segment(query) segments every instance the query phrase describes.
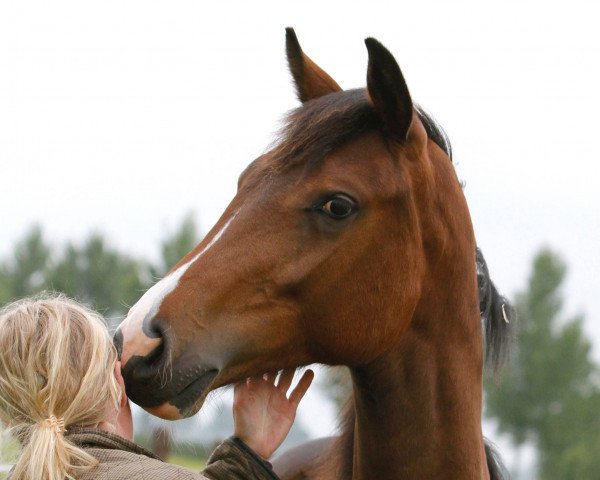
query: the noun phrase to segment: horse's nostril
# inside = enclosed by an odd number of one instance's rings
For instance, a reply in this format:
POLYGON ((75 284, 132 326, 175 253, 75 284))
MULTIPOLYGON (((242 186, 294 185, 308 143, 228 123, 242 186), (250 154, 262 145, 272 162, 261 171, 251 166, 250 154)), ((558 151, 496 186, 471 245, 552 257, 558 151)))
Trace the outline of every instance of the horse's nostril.
POLYGON ((137 323, 137 330, 132 327, 119 329, 123 334, 115 333, 115 345, 119 348, 119 343, 123 344, 122 351, 122 373, 128 397, 136 403, 145 407, 154 407, 164 403, 170 394, 165 388, 165 374, 170 368, 171 353, 174 343, 169 325, 159 319, 148 317, 144 321, 137 323), (140 324, 144 327, 140 330, 140 324))
POLYGON ((167 356, 164 354, 165 350, 165 344, 162 340, 151 352, 144 356, 138 355, 134 355, 128 359, 126 364, 123 367, 123 374, 126 384, 131 381, 136 382, 144 382, 153 381, 163 369, 164 363, 167 356))
POLYGON ((165 402, 170 393, 163 391, 164 383, 164 373, 168 367, 168 361, 169 357, 166 353, 168 346, 164 337, 149 341, 156 347, 144 355, 142 354, 135 354, 128 358, 122 369, 127 395, 131 400, 139 405, 146 407, 156 407, 165 402))
POLYGON ((164 339, 159 343, 157 347, 144 358, 144 362, 149 366, 157 366, 161 363, 165 349, 165 343, 164 339))
POLYGON ((159 338, 164 337, 165 328, 161 320, 154 317, 148 316, 144 320, 142 324, 142 330, 145 335, 150 338, 159 338))
POLYGON ((135 370, 144 377, 150 376, 153 371, 157 371, 161 368, 168 357, 165 353, 170 348, 171 344, 167 329, 162 321, 154 318, 148 322, 144 322, 143 334, 146 338, 144 342, 145 348, 138 351, 137 355, 133 355, 137 358, 135 362, 135 370))

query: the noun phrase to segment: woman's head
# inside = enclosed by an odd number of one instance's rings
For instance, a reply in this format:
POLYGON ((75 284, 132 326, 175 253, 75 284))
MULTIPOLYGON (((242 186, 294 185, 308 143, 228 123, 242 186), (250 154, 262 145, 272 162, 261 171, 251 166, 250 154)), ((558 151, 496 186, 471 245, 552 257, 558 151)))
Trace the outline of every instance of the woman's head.
POLYGON ((111 338, 101 317, 64 296, 46 296, 17 301, 0 310, 0 421, 11 430, 23 447, 21 455, 12 475, 13 479, 36 478, 52 480, 68 478, 76 473, 78 467, 88 467, 94 464, 93 458, 67 441, 62 434, 71 427, 95 427, 110 417, 110 412, 118 411, 122 392, 114 374, 117 357, 111 338))

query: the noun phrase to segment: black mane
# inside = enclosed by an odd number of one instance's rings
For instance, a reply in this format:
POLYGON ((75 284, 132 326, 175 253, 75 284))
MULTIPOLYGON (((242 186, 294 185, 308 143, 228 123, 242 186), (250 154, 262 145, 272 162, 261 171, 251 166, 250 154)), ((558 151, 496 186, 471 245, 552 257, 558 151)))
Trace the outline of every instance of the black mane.
POLYGON ((490 480, 510 480, 510 475, 503 463, 501 458, 495 446, 489 439, 485 438, 484 441, 484 446, 487 464, 490 476, 490 480))
POLYGON ((477 277, 479 293, 480 309, 485 335, 485 355, 486 365, 494 370, 498 368, 508 357, 516 315, 516 311, 507 299, 499 293, 490 276, 486 261, 481 250, 477 247, 476 252, 477 277))
POLYGON ((415 104, 414 106, 426 130, 428 137, 444 151, 451 161, 453 161, 453 155, 450 141, 445 131, 432 115, 419 105, 415 104))

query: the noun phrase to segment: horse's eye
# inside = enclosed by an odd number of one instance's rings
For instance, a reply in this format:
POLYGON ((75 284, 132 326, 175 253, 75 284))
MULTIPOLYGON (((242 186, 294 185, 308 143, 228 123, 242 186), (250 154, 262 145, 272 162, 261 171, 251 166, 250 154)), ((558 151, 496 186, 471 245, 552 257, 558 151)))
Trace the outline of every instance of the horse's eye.
POLYGON ((331 218, 338 219, 344 219, 353 213, 356 209, 356 205, 354 201, 345 195, 338 194, 321 205, 320 210, 331 218))

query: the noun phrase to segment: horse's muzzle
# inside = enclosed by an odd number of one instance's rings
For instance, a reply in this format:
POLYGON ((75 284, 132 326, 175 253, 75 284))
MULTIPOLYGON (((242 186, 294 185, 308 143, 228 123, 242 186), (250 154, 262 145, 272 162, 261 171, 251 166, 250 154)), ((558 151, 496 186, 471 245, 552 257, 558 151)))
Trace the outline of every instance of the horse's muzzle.
POLYGON ((114 338, 115 346, 122 362, 122 373, 125 384, 127 396, 134 402, 152 414, 166 419, 176 419, 188 416, 194 413, 193 408, 206 395, 209 386, 218 373, 218 369, 206 365, 194 354, 188 351, 175 355, 173 346, 163 331, 151 340, 158 345, 146 355, 137 355, 135 351, 129 351, 127 343, 129 339, 125 338, 121 330, 117 330, 114 338), (123 352, 129 352, 126 357, 123 352))

